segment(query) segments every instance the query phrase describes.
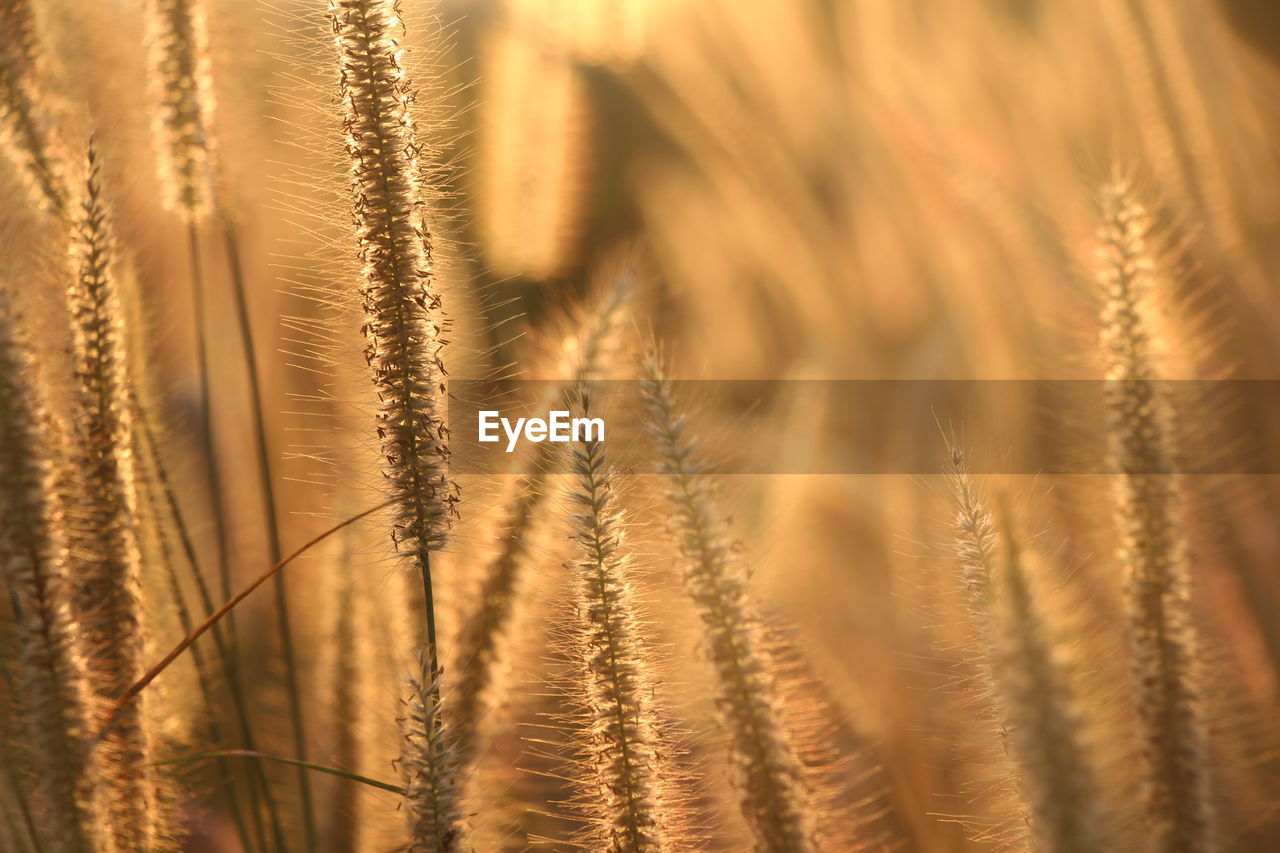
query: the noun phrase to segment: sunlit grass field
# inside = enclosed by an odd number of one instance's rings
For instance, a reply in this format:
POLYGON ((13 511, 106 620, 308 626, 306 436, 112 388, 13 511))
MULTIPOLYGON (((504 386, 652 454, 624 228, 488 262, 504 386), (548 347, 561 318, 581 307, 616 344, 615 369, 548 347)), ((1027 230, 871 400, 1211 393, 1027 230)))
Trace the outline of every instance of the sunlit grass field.
POLYGON ((0 853, 651 851, 1241 851, 1280 850, 1280 14, 1263 0, 172 0, 0 0, 0 710, 0 853), (604 437, 480 446, 476 410, 601 419, 604 437))

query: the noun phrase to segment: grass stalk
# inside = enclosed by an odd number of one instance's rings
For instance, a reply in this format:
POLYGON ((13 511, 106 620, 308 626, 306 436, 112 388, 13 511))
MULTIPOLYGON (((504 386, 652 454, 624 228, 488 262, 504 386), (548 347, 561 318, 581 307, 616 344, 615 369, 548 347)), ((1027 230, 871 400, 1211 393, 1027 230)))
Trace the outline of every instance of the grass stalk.
MULTIPOLYGON (((144 439, 144 458, 150 462, 200 598, 200 603, 206 615, 214 612, 213 599, 184 515, 171 482, 149 419, 136 398, 134 402, 140 437, 144 439)), ((218 653, 242 740, 248 749, 256 751, 256 741, 249 716, 238 663, 220 625, 214 624, 212 628, 212 636, 218 653)), ((282 824, 277 805, 266 774, 259 764, 254 766, 254 784, 250 785, 249 795, 256 821, 260 821, 259 796, 271 824, 277 849, 286 850, 282 824)))
MULTIPOLYGON (((274 563, 280 560, 282 553, 260 376, 250 317, 242 262, 234 226, 224 213, 221 217, 225 250, 230 271, 238 331, 243 353, 250 390, 249 399, 259 482, 264 509, 264 524, 267 534, 269 559, 274 563)), ((306 729, 290 613, 288 588, 283 575, 277 575, 274 582, 276 616, 284 664, 294 749, 298 759, 305 762, 308 755, 306 729)), ((310 781, 304 768, 299 767, 297 778, 303 813, 306 850, 314 849, 316 842, 315 820, 310 781)))
POLYGON ((48 96, 38 85, 39 55, 34 9, 30 0, 0 0, 0 92, 0 147, 7 148, 10 158, 20 166, 40 205, 61 217, 68 210, 68 193, 61 165, 56 155, 52 137, 45 118, 40 114, 40 105, 48 102, 48 96))

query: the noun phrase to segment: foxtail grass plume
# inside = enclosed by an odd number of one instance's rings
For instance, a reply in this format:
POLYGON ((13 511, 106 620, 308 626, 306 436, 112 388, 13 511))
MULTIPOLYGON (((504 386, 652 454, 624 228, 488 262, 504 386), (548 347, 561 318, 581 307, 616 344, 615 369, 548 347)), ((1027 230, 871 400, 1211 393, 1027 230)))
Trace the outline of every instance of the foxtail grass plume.
MULTIPOLYGON (((110 236, 97 159, 91 144, 88 156, 85 188, 71 236, 75 275, 68 293, 72 319, 77 413, 65 514, 67 569, 75 589, 73 608, 84 654, 89 658, 91 688, 100 711, 110 708, 141 675, 143 643, 141 612, 132 429, 121 307, 115 275, 115 250, 110 236)), ((159 850, 164 838, 143 704, 148 699, 144 694, 126 706, 99 750, 103 757, 101 769, 110 790, 110 830, 121 850, 159 850)))
POLYGON ((575 599, 578 613, 575 640, 582 668, 582 697, 588 729, 581 738, 596 778, 586 781, 588 824, 583 842, 587 849, 625 853, 650 853, 671 848, 673 795, 667 775, 655 697, 628 576, 630 558, 623 546, 623 521, 615 504, 611 471, 607 463, 602 440, 593 438, 573 447, 572 474, 575 481, 573 531, 578 556, 570 565, 575 581, 575 599))
POLYGON ((61 521, 56 514, 48 455, 43 445, 48 432, 29 385, 33 367, 16 340, 7 305, 0 295, 0 518, 0 572, 13 599, 19 644, 17 665, 34 778, 36 832, 43 849, 56 853, 92 853, 100 849, 102 820, 94 801, 100 780, 94 775, 88 738, 86 664, 75 647, 75 628, 69 615, 70 590, 59 553, 56 531, 61 521))
POLYGON ((408 712, 402 723, 403 742, 400 765, 405 782, 404 803, 410 831, 409 853, 453 853, 462 849, 462 825, 456 767, 456 751, 451 743, 451 732, 438 717, 440 709, 439 688, 428 681, 432 675, 426 654, 421 657, 420 675, 409 680, 408 712))
POLYGON ((150 48, 150 82, 155 108, 153 126, 163 198, 166 208, 177 211, 188 221, 197 221, 207 212, 214 200, 214 142, 210 127, 214 105, 209 64, 206 23, 202 0, 148 0, 147 11, 150 48))
POLYGON ((0 143, 11 160, 21 168, 41 205, 57 214, 63 214, 67 207, 67 188, 48 123, 41 111, 48 102, 47 95, 40 90, 38 79, 40 68, 38 43, 33 4, 28 0, 0 0, 0 143))
POLYGON ((1151 849, 1165 853, 1214 850, 1212 810, 1207 773, 1207 750, 1198 679, 1197 639, 1190 608, 1190 584, 1173 452, 1173 437, 1169 409, 1157 383, 1156 344, 1150 305, 1154 265, 1148 246, 1150 220, 1126 179, 1116 177, 1103 188, 1099 280, 1104 290, 1101 343, 1106 366, 1106 394, 1111 464, 1115 472, 1115 512, 1121 538, 1119 556, 1124 566, 1138 715, 1146 767, 1147 834, 1151 849))
MULTIPOLYGON (((495 681, 528 555, 529 541, 549 491, 546 473, 551 464, 552 444, 542 444, 536 457, 528 464, 514 497, 504 509, 505 520, 498 551, 486 569, 477 598, 478 604, 467 620, 459 636, 458 676, 450 691, 451 714, 456 718, 458 744, 465 760, 470 758, 475 746, 474 735, 486 708, 492 703, 495 681)), ((548 395, 548 403, 563 405, 567 390, 605 370, 613 358, 624 307, 630 303, 633 287, 633 273, 629 270, 613 275, 606 290, 573 320, 574 331, 563 342, 558 351, 570 378, 565 384, 556 383, 548 395)))
POLYGON ((709 485, 703 477, 696 444, 688 435, 686 418, 680 412, 657 352, 646 354, 642 384, 651 430, 657 443, 661 473, 666 475, 668 499, 681 552, 685 580, 704 627, 705 643, 717 676, 716 699, 730 737, 730 758, 739 776, 740 808, 753 834, 756 851, 816 851, 811 820, 813 805, 808 800, 800 763, 783 721, 777 682, 764 644, 762 627, 748 592, 745 568, 740 564, 709 485))
MULTIPOLYGON (((417 127, 411 109, 415 94, 400 64, 398 6, 391 0, 333 0, 329 8, 339 55, 340 89, 351 167, 359 254, 363 264, 362 291, 365 315, 366 356, 380 400, 377 422, 386 478, 396 503, 393 537, 424 576, 430 612, 430 551, 443 546, 458 493, 448 474, 449 448, 443 401, 445 372, 441 351, 448 326, 433 279, 430 233, 424 216, 425 194, 421 184, 417 127)), ((435 639, 429 624, 430 655, 434 657, 435 639)))
POLYGON ((1034 849, 1054 853, 1085 853, 1105 849, 1099 793, 1082 744, 1080 715, 1055 652, 1053 639, 1041 612, 1043 605, 1034 600, 1033 587, 1007 505, 1002 512, 1003 561, 996 603, 999 637, 996 676, 1008 738, 1020 770, 1020 788, 1030 820, 1034 849))
MULTIPOLYGON (((975 621, 985 623, 989 616, 997 545, 995 539, 993 520, 968 471, 964 451, 952 445, 950 465, 947 474, 955 503, 955 513, 953 522, 955 551, 961 568, 963 586, 975 621)), ((990 641, 988 636, 982 644, 989 648, 990 641)))

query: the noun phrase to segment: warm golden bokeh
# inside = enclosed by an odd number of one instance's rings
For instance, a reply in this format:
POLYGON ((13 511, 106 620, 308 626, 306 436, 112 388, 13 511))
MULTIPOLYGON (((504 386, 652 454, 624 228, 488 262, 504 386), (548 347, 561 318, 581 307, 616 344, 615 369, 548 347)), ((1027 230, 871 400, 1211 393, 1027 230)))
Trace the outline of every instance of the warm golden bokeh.
POLYGON ((1280 191, 1280 11, 1264 0, 109 0, 0 0, 0 600, 0 851, 632 851, 1048 850, 1272 851, 1280 839, 1280 191), (481 385, 498 387, 497 408, 597 410, 611 426, 604 443, 480 455, 455 419, 481 385), (122 704, 126 688, 225 601, 312 538, 321 537, 122 704))

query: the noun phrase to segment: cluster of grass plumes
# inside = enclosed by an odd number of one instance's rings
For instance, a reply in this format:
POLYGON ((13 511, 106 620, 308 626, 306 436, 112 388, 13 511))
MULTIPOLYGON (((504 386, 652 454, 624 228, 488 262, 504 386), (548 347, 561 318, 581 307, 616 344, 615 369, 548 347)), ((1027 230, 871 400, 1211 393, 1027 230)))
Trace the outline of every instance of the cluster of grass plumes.
MULTIPOLYGON (((477 746, 477 730, 489 708, 497 703, 502 684, 498 678, 510 638, 509 630, 531 557, 528 552, 535 524, 541 520, 546 499, 554 488, 547 477, 555 459, 551 445, 543 445, 527 462, 510 503, 505 507, 499 549, 485 569, 477 596, 477 606, 467 617, 459 637, 457 681, 450 691, 451 710, 458 717, 456 738, 461 751, 468 757, 477 746)), ((578 384, 605 373, 614 360, 622 315, 633 295, 633 275, 630 271, 614 275, 588 308, 566 321, 573 329, 557 347, 557 372, 565 376, 564 382, 550 381, 546 403, 550 406, 564 404, 578 384)))
POLYGON ((1173 429, 1157 371, 1158 352, 1151 309, 1155 257, 1149 246, 1151 223, 1128 181, 1117 177, 1103 189, 1099 280, 1105 291, 1102 344, 1107 370, 1107 401, 1117 520, 1121 538, 1120 558, 1124 566, 1136 698, 1147 770, 1145 778, 1151 848, 1162 851, 1214 849, 1212 807, 1209 789, 1206 733, 1200 705, 1196 631, 1190 612, 1191 592, 1175 465, 1173 429))
POLYGON ((50 850, 87 853, 98 848, 103 828, 98 808, 94 759, 90 749, 86 672, 70 613, 71 590, 60 545, 58 504, 52 499, 50 454, 45 446, 50 434, 44 415, 26 382, 33 367, 16 335, 7 304, 0 300, 0 515, 6 520, 0 531, 0 572, 12 598, 18 632, 21 697, 35 782, 34 829, 40 843, 50 850))

